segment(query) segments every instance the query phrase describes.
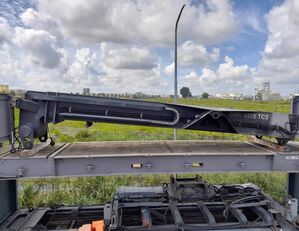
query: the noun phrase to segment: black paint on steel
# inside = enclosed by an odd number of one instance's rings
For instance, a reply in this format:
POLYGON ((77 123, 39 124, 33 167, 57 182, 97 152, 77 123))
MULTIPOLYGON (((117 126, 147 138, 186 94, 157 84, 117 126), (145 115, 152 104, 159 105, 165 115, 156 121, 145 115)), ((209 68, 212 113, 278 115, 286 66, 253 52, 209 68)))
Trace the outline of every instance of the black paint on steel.
POLYGON ((0 142, 7 140, 8 140, 11 142, 13 142, 14 121, 14 112, 12 104, 12 97, 6 94, 0 94, 0 142))
POLYGON ((175 44, 174 61, 175 59, 174 64, 174 70, 175 68, 174 72, 175 76, 174 77, 174 103, 177 103, 178 93, 178 89, 177 72, 177 33, 178 25, 180 18, 185 6, 185 4, 184 3, 180 10, 178 17, 176 21, 175 28, 175 44))
POLYGON ((0 183, 0 222, 9 215, 16 211, 17 209, 17 203, 16 180, 1 180, 0 183))
MULTIPOLYGON (((293 197, 298 199, 299 201, 299 173, 289 173, 288 178, 288 194, 293 197)), ((298 116, 299 114, 299 96, 294 96, 292 100, 291 109, 291 114, 298 116)), ((297 121, 297 125, 298 127, 298 123, 297 121)))
POLYGON ((103 97, 87 96, 59 93, 27 92, 24 100, 18 100, 16 104, 20 111, 19 135, 24 148, 31 149, 35 138, 45 141, 47 137, 47 133, 48 123, 57 123, 67 120, 77 120, 86 121, 90 124, 93 122, 102 122, 124 124, 183 129, 197 130, 263 136, 270 136, 285 141, 294 140, 298 129, 298 122, 299 118, 295 115, 291 115, 275 113, 240 110, 211 108, 172 104, 153 102, 135 100, 104 98, 103 97))
POLYGON ((265 231, 276 230, 276 226, 285 231, 293 231, 297 230, 293 223, 294 217, 284 216, 289 213, 285 208, 273 201, 273 199, 266 195, 256 186, 252 184, 236 185, 210 185, 203 181, 200 177, 196 176, 195 178, 185 178, 179 179, 172 177, 171 182, 162 186, 154 187, 122 187, 117 190, 112 201, 103 206, 77 207, 63 207, 52 206, 52 208, 40 208, 33 211, 21 210, 16 212, 0 224, 0 231, 7 231, 27 231, 25 227, 32 227, 33 230, 50 230, 65 231, 79 228, 84 224, 88 224, 95 220, 105 219, 106 230, 112 231, 131 230, 154 230, 158 231, 199 230, 224 231, 224 230, 243 231, 265 231), (237 203, 243 209, 238 209, 231 207, 237 203), (261 201, 268 201, 262 206, 256 205, 261 201))
POLYGON ((299 173, 289 173, 288 178, 288 194, 294 198, 297 198, 299 201, 299 173))

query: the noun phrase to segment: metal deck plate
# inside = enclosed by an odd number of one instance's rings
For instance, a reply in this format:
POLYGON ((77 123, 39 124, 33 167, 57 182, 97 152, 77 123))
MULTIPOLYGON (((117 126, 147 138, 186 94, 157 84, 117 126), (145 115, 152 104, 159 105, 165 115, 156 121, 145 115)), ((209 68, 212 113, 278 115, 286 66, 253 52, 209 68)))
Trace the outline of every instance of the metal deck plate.
POLYGON ((278 152, 262 146, 240 141, 136 141, 116 142, 112 141, 110 142, 83 142, 71 144, 58 144, 54 147, 48 146, 29 157, 19 157, 18 153, 10 154, 0 158, 0 178, 35 177, 78 176, 119 175, 131 174, 188 173, 219 172, 271 172, 276 171, 299 172, 299 142, 289 142, 289 152, 278 152))
POLYGON ((55 158, 93 157, 137 156, 148 156, 159 155, 163 156, 176 155, 268 155, 274 152, 269 149, 266 149, 247 142, 231 141, 132 141, 127 142, 80 142, 72 144, 57 155, 55 158))
POLYGON ((18 159, 23 158, 23 159, 34 158, 46 158, 52 154, 59 150, 64 146, 67 145, 64 143, 60 143, 53 146, 51 146, 49 145, 40 150, 33 155, 26 157, 20 157, 20 156, 19 152, 13 153, 8 153, 5 157, 4 155, 3 159, 9 159, 14 158, 18 159))

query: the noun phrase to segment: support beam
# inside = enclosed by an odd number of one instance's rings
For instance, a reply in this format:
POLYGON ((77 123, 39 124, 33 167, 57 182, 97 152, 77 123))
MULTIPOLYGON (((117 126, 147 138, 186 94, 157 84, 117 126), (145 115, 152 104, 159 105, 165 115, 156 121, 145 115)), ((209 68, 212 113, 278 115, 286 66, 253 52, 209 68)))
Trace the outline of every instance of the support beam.
POLYGON ((232 142, 226 141, 220 142, 192 141, 131 141, 127 142, 99 142, 64 144, 58 144, 53 147, 48 146, 29 157, 24 158, 19 156, 19 152, 11 154, 9 153, 0 158, 0 178, 4 178, 9 179, 21 177, 45 177, 68 176, 95 176, 135 174, 155 174, 164 173, 168 174, 179 173, 229 172, 283 172, 299 172, 299 143, 295 142, 290 142, 290 151, 285 153, 275 152, 271 150, 245 142, 232 142))
POLYGON ((2 180, 4 181, 0 181, 0 223, 1 221, 1 220, 6 218, 9 215, 17 210, 17 199, 16 184, 16 180, 2 180))
POLYGON ((299 173, 289 173, 288 182, 288 194, 293 197, 298 199, 299 201, 299 173))
MULTIPOLYGON (((299 173, 289 173, 288 178, 288 195, 290 195, 298 200, 299 200, 299 173)), ((291 113, 297 115, 299 115, 299 96, 297 95, 295 95, 292 100, 291 109, 291 113)))
POLYGON ((177 202, 175 201, 170 201, 169 204, 172 215, 175 223, 178 229, 179 230, 183 230, 183 227, 184 223, 181 215, 177 206, 177 202))

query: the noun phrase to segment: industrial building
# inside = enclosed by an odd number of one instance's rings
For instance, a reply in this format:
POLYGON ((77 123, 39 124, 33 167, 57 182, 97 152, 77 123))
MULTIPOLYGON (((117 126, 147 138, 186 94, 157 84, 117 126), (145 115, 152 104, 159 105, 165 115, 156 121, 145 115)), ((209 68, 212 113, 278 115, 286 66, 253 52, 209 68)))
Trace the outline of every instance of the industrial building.
POLYGON ((6 94, 9 93, 9 86, 7 85, 0 84, 0 93, 6 94))
POLYGON ((90 88, 83 88, 83 95, 90 95, 91 91, 90 93, 90 88))
POLYGON ((260 89, 255 89, 255 100, 261 100, 265 101, 274 100, 281 100, 282 98, 279 92, 273 92, 271 89, 270 85, 270 81, 265 81, 264 83, 263 81, 262 88, 260 89))
POLYGON ((244 98, 243 94, 235 93, 216 93, 215 96, 215 98, 228 99, 242 100, 244 98))

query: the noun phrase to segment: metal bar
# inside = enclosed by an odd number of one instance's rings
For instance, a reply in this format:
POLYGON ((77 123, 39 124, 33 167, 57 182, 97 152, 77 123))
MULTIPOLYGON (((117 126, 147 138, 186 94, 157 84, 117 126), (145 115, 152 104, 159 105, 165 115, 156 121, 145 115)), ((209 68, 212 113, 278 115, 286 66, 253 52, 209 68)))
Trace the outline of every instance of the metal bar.
POLYGON ((247 224, 248 222, 248 220, 242 211, 236 208, 230 208, 229 211, 231 211, 233 215, 237 218, 240 224, 247 224))
POLYGON ((191 126, 198 122, 211 113, 211 111, 206 111, 208 112, 204 112, 199 115, 196 116, 194 120, 184 126, 183 128, 186 129, 191 126))
POLYGON ((53 123, 56 123, 57 109, 57 103, 59 102, 55 101, 54 105, 53 116, 53 123))
POLYGON ((256 212, 257 215, 262 216, 263 221, 267 224, 273 224, 274 222, 273 216, 263 208, 260 206, 256 206, 251 208, 256 212))
MULTIPOLYGON (((174 61, 174 74, 175 72, 174 79, 174 103, 177 103, 178 93, 177 69, 177 34, 178 24, 182 13, 185 6, 185 4, 184 3, 179 13, 178 17, 176 21, 175 28, 175 44, 174 61)), ((177 129, 174 129, 174 140, 177 140, 177 129)))
POLYGON ((17 200, 16 181, 14 180, 6 180, 4 181, 0 181, 0 221, 8 215, 16 211, 17 209, 17 200))
POLYGON ((209 225, 210 224, 212 225, 216 224, 216 222, 215 218, 210 211, 206 205, 202 202, 197 202, 197 205, 200 210, 207 221, 209 225))
POLYGON ((175 71, 173 72, 175 72, 174 85, 174 103, 177 103, 178 94, 177 90, 178 92, 177 75, 177 36, 178 24, 182 13, 185 6, 185 4, 182 5, 184 6, 182 6, 177 19, 176 21, 175 28, 175 48, 174 57, 175 55, 174 60, 175 58, 174 67, 175 71))
POLYGON ((177 206, 177 202, 175 201, 170 201, 169 204, 170 209, 175 223, 179 230, 183 227, 184 223, 181 215, 177 206))
MULTIPOLYGON (((299 172, 297 167, 298 161, 294 161, 282 160, 279 158, 285 158, 284 154, 275 156, 265 156, 257 155, 253 156, 219 155, 195 155, 191 156, 177 155, 152 156, 150 155, 143 155, 96 157, 92 156, 80 157, 75 156, 64 158, 57 156, 53 158, 14 158, 10 159, 4 158, 0 159, 0 178, 37 177, 66 176, 96 176, 115 175, 136 174, 187 173, 222 172, 271 172, 280 171, 299 172), (279 166, 273 165, 278 158, 279 166)), ((290 187, 289 191, 294 197, 298 196, 298 191, 295 183, 290 183, 290 187)), ((295 156, 299 158, 299 153, 295 156)), ((296 178, 298 184, 299 180, 296 178)))
MULTIPOLYGON (((299 173, 289 173, 288 176, 288 195, 289 195, 299 200, 299 173)), ((299 95, 294 95, 291 106, 291 114, 299 116, 299 95)), ((299 168, 299 164, 297 161, 297 168, 299 168)), ((298 127, 298 124, 297 125, 298 127)), ((299 158, 298 159, 299 161, 299 158)))
MULTIPOLYGON (((121 108, 147 110, 160 111, 164 108, 165 104, 161 103, 145 101, 112 98, 98 97, 82 95, 78 95, 62 93, 52 92, 46 92, 28 91, 25 95, 26 101, 31 102, 45 101, 58 102, 70 104, 84 104, 89 105, 106 106, 117 107, 121 108)), ((20 106, 18 104, 23 102, 25 100, 17 100, 17 108, 20 106)))
MULTIPOLYGON (((220 172, 273 172, 278 171, 299 172, 299 144, 295 142, 290 142, 291 151, 284 153, 275 152, 242 142, 215 142, 181 141, 176 142, 170 141, 153 141, 145 142, 134 141, 130 142, 104 142, 86 143, 64 144, 57 144, 53 147, 50 146, 46 147, 32 156, 24 158, 20 158, 19 153, 3 155, 0 159, 0 178, 33 177, 68 176, 75 176, 82 175, 86 176, 109 175, 138 174, 181 173, 220 172)), ((290 183, 289 192, 293 195, 298 194, 296 185, 294 179, 290 177, 290 183)))
POLYGON ((228 206, 231 208, 235 208, 237 209, 244 208, 252 206, 263 206, 268 204, 269 203, 271 202, 268 200, 261 200, 263 201, 255 202, 248 202, 239 204, 235 204, 228 206))
POLYGON ((288 180, 288 195, 289 195, 295 198, 299 199, 299 173, 289 173, 288 180))
MULTIPOLYGON (((228 229, 226 228, 222 229, 221 227, 217 227, 213 230, 220 231, 226 231, 230 230, 237 231, 273 231, 273 228, 238 228, 228 229)), ((178 229, 173 225, 167 225, 165 226, 153 226, 151 230, 152 231, 177 231, 178 229)), ((189 228, 185 230, 191 231, 208 230, 212 230, 211 227, 203 227, 200 225, 196 225, 190 224, 192 225, 185 225, 189 228)), ((141 227, 125 227, 129 230, 139 231, 143 231, 145 230, 141 227)), ((64 231, 63 229, 62 231, 64 231)))
POLYGON ((172 108, 167 108, 166 106, 165 110, 174 112, 175 115, 173 121, 152 120, 148 119, 144 119, 140 118, 140 119, 135 118, 121 117, 112 116, 104 115, 106 116, 98 115, 83 114, 73 113, 59 113, 59 116, 61 116, 66 119, 68 118, 79 119, 87 119, 85 120, 92 119, 90 120, 97 119, 103 119, 117 121, 135 122, 142 123, 149 123, 153 124, 169 126, 173 126, 177 124, 180 118, 178 111, 172 108))

